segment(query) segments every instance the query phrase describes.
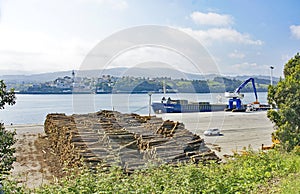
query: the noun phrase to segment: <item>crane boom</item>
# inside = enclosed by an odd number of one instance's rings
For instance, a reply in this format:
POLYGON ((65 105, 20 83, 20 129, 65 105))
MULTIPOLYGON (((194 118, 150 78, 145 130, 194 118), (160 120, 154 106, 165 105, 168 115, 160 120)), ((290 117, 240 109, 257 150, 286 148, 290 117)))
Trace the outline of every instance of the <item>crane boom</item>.
POLYGON ((237 88, 236 89, 234 92, 235 93, 239 93, 241 89, 245 87, 247 84, 247 82, 248 84, 251 80, 253 88, 256 100, 257 103, 258 100, 257 93, 255 85, 254 78, 249 78, 246 80, 237 88))
POLYGON ((225 92, 225 97, 230 98, 229 101, 228 108, 224 110, 229 111, 244 111, 246 110, 244 105, 242 105, 242 101, 240 100, 245 96, 239 92, 241 91, 240 90, 244 88, 250 81, 252 82, 253 90, 255 95, 256 101, 252 103, 254 108, 259 108, 260 104, 258 101, 258 98, 256 89, 255 85, 254 78, 249 78, 243 82, 238 88, 236 88, 234 92, 225 92), (235 102, 235 106, 234 104, 235 102))

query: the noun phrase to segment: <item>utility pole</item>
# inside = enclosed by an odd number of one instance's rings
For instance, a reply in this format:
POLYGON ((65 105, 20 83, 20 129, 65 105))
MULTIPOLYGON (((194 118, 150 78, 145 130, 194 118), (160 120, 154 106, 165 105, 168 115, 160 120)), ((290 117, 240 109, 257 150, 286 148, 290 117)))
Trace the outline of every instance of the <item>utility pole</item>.
POLYGON ((274 67, 272 66, 270 66, 270 81, 271 87, 273 84, 273 71, 274 67))
POLYGON ((167 81, 163 80, 163 90, 164 98, 166 95, 166 82, 167 81))
POLYGON ((151 115, 151 100, 152 102, 151 97, 153 93, 152 92, 148 92, 149 98, 149 118, 151 115))

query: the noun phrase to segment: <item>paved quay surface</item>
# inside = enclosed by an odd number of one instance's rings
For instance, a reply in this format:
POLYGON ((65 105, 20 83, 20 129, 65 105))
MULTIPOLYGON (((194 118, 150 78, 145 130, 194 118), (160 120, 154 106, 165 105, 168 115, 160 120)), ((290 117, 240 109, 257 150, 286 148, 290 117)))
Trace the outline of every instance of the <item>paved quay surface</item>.
MULTIPOLYGON (((215 144, 221 147, 221 152, 216 151, 217 154, 222 157, 225 154, 233 154, 233 151, 241 151, 244 147, 248 148, 250 146, 255 151, 261 149, 262 144, 267 145, 272 145, 271 136, 272 131, 273 133, 273 125, 271 121, 267 118, 267 111, 260 111, 256 112, 218 112, 196 113, 176 113, 156 115, 165 119, 176 120, 184 123, 187 129, 188 129, 204 138, 206 143, 209 145, 215 144), (210 128, 218 128, 222 131, 220 136, 204 136, 203 133, 205 130, 210 128)), ((213 148, 212 146, 209 147, 213 148)))

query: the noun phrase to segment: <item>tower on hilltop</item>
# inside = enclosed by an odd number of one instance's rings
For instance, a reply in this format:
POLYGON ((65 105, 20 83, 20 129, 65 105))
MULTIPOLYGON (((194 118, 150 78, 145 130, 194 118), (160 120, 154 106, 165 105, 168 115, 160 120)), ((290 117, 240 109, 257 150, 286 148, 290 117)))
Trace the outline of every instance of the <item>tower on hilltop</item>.
POLYGON ((74 84, 75 80, 75 72, 76 71, 72 70, 72 81, 74 84))

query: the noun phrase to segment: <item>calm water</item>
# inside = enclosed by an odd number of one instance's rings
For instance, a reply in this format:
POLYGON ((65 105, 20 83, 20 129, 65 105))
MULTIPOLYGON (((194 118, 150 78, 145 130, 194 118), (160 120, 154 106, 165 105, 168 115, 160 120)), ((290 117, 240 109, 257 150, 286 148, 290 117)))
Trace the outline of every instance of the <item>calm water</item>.
MULTIPOLYGON (((13 106, 6 106, 4 110, 0 110, 0 121, 6 124, 41 124, 44 122, 45 118, 48 113, 65 113, 69 115, 75 113, 85 113, 94 112, 105 109, 110 110, 116 110, 122 112, 130 113, 132 112, 140 114, 148 114, 149 94, 102 94, 94 95, 84 94, 82 95, 17 95, 17 103, 13 106)), ((173 99, 187 99, 191 101, 207 101, 213 103, 220 102, 227 103, 227 99, 223 97, 223 94, 182 94, 167 94, 173 99)), ((245 98, 243 99, 243 103, 253 102, 255 99, 253 93, 245 93, 245 98)), ((260 103, 267 103, 267 93, 258 93, 260 103)), ((161 94, 152 94, 152 101, 160 101, 163 95, 161 94)))

